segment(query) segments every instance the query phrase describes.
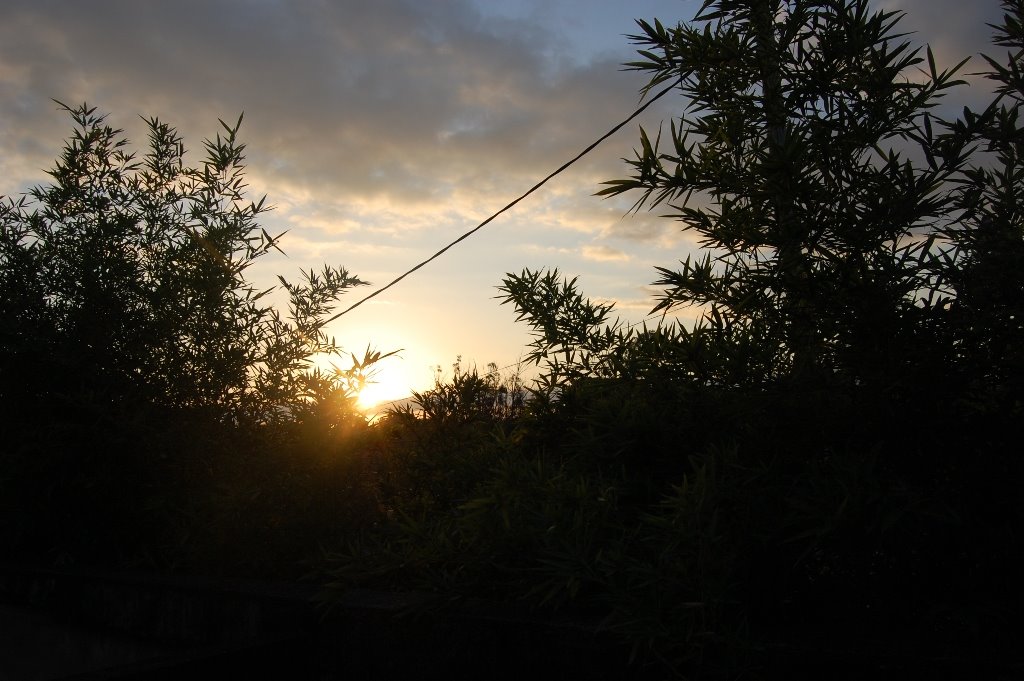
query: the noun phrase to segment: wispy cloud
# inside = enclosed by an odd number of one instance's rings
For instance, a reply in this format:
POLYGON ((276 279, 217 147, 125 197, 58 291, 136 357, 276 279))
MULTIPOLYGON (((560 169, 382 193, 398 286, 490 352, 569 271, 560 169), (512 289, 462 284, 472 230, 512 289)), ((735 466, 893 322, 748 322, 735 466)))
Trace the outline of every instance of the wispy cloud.
POLYGON ((620 250, 612 248, 606 245, 585 245, 582 250, 582 254, 585 259, 600 262, 622 262, 630 260, 630 255, 620 250))
MULTIPOLYGON (((243 110, 251 191, 277 207, 264 220, 269 231, 291 230, 281 245, 290 256, 253 269, 273 282, 273 265, 286 274, 327 261, 344 265, 365 278, 384 283, 475 225, 563 163, 633 110, 645 77, 619 68, 633 53, 623 34, 636 32, 629 16, 659 17, 667 24, 689 19, 700 3, 689 0, 635 0, 629 3, 594 3, 581 0, 445 1, 398 0, 310 2, 80 0, 6 0, 0 40, 0 193, 13 194, 43 180, 71 126, 51 99, 96 105, 137 144, 146 142, 142 116, 157 116, 180 129, 194 163, 202 153, 202 139, 218 132, 217 118, 233 121, 243 110)), ((437 348, 463 342, 449 353, 500 361, 526 339, 508 307, 494 309, 493 290, 504 272, 545 265, 583 276, 588 295, 620 300, 637 312, 654 304, 635 288, 653 279, 652 265, 670 266, 698 248, 693 236, 660 215, 671 209, 629 213, 634 195, 605 201, 594 196, 602 181, 626 176, 639 125, 655 131, 660 122, 680 113, 684 102, 669 96, 580 162, 469 241, 383 298, 404 305, 401 321, 361 307, 358 328, 406 347, 437 348), (451 331, 451 325, 486 318, 481 332, 451 331)), ((998 3, 951 0, 882 0, 876 5, 908 11, 903 27, 931 45, 940 62, 947 65, 988 46, 988 23, 1000 19, 998 3)), ((426 364, 410 349, 409 364, 426 364)))

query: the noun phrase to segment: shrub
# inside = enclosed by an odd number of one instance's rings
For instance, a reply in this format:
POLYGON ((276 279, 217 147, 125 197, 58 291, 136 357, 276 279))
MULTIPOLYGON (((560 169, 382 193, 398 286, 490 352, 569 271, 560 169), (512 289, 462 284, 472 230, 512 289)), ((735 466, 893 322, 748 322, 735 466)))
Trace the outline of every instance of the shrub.
POLYGON ((128 141, 90 106, 63 107, 75 125, 47 185, 33 188, 25 198, 0 202, 0 417, 3 421, 3 522, 36 552, 83 552, 112 557, 182 540, 195 502, 209 491, 224 453, 248 461, 265 453, 269 444, 294 437, 294 429, 346 429, 363 418, 353 410, 354 395, 366 371, 383 355, 371 351, 347 369, 326 374, 310 367, 316 353, 340 354, 340 350, 321 328, 340 295, 365 283, 342 268, 303 272, 300 284, 280 279, 290 307, 286 318, 246 278, 248 267, 278 245, 282 235, 271 236, 256 222, 268 209, 264 199, 247 200, 244 173, 244 145, 238 139, 241 117, 204 144, 206 156, 197 167, 186 165, 184 143, 173 128, 155 118, 147 119, 149 151, 140 159, 128 150, 128 141))

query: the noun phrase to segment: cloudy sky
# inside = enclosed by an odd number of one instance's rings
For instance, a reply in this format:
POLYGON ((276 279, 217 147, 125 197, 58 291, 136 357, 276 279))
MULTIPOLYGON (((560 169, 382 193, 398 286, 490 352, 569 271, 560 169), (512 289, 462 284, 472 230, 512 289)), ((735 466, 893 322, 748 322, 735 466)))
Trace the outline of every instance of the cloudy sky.
MULTIPOLYGON (((628 115, 636 107, 644 76, 619 69, 634 53, 625 35, 634 31, 633 18, 660 19, 669 25, 690 19, 700 4, 697 0, 202 0, 5 0, 0 39, 0 194, 15 195, 44 180, 71 126, 52 100, 95 105, 134 142, 146 140, 141 116, 155 116, 178 128, 198 164, 203 139, 218 132, 218 118, 233 121, 242 111, 252 197, 266 196, 275 209, 262 222, 270 232, 290 230, 281 244, 288 257, 265 258, 251 275, 257 284, 272 285, 276 273, 297 280, 300 268, 340 265, 376 285, 383 285, 507 203, 628 115)), ((454 362, 514 364, 529 341, 528 327, 515 323, 514 309, 498 304, 496 288, 506 272, 553 266, 574 277, 593 299, 614 301, 623 319, 639 322, 650 311, 654 265, 670 266, 696 248, 672 221, 651 214, 627 215, 629 201, 604 201, 593 196, 601 181, 626 176, 621 157, 631 155, 639 124, 652 128, 681 108, 681 100, 669 96, 524 203, 401 284, 332 324, 330 330, 350 351, 405 349, 381 370, 378 397, 400 397, 410 385, 421 388, 432 381, 432 367, 454 362)), ((989 24, 1001 16, 997 0, 888 0, 877 5, 907 11, 903 27, 931 46, 943 66, 988 48, 989 24)), ((957 101, 981 101, 977 85, 957 101)))

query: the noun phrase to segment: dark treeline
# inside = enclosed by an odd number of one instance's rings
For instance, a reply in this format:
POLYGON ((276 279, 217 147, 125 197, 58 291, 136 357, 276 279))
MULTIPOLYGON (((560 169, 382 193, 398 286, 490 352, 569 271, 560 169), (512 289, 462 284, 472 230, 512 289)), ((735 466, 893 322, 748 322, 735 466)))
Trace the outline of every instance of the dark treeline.
POLYGON ((314 353, 342 353, 320 328, 342 294, 364 283, 341 267, 305 273, 299 285, 280 280, 291 301, 284 317, 245 279, 245 268, 279 243, 256 224, 265 203, 246 199, 237 123, 207 142, 204 163, 189 168, 176 132, 151 119, 149 150, 139 159, 90 107, 66 107, 76 126, 46 185, 0 207, 0 404, 3 426, 0 520, 7 555, 27 562, 295 578, 314 573, 324 584, 325 602, 352 586, 437 591, 449 602, 481 597, 599 618, 650 673, 757 678, 774 649, 814 649, 819 640, 856 649, 912 650, 917 659, 992 657, 1016 630, 1022 595, 1022 458, 1012 452, 1022 414, 1024 259, 1024 138, 1021 128, 1024 1, 1010 0, 993 40, 1000 56, 980 60, 994 92, 990 106, 945 121, 935 109, 958 92, 960 66, 944 70, 897 34, 898 13, 873 13, 863 0, 709 0, 690 24, 638 23, 639 60, 626 66, 649 75, 644 91, 678 80, 684 112, 653 135, 643 130, 626 179, 610 181, 599 194, 636 196, 636 208, 665 208, 706 246, 705 256, 658 269, 656 311, 698 304, 704 313, 696 327, 627 328, 556 271, 509 273, 499 291, 535 335, 528 358, 543 368, 536 383, 461 368, 415 399, 421 409, 394 410, 371 426, 354 408, 355 396, 382 353, 369 350, 331 375, 309 368, 314 353))

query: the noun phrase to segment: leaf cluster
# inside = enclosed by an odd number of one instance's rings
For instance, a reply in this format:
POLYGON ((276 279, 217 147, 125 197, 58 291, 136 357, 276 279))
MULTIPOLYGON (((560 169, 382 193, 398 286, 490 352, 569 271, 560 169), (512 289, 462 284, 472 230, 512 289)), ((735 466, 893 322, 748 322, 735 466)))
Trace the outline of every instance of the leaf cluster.
POLYGON ((205 157, 195 168, 186 165, 184 142, 173 128, 155 118, 146 119, 149 136, 148 152, 140 159, 131 152, 121 130, 112 128, 93 107, 61 105, 75 125, 47 185, 36 187, 18 201, 6 199, 0 211, 0 302, 7 359, 0 368, 0 389, 6 399, 49 399, 63 393, 89 390, 106 400, 140 400, 177 408, 212 410, 231 422, 275 420, 309 398, 308 384, 319 380, 306 373, 313 355, 340 351, 320 326, 341 294, 364 283, 340 267, 305 273, 301 285, 280 281, 290 300, 286 319, 267 301, 274 289, 258 290, 246 279, 246 271, 259 258, 276 249, 283 234, 271 236, 257 222, 269 208, 263 199, 248 201, 244 173, 245 145, 238 140, 241 117, 204 143, 205 157))
POLYGON ((894 319, 911 314, 931 253, 930 243, 919 238, 948 217, 952 199, 947 184, 964 165, 971 146, 966 138, 933 133, 931 110, 947 90, 963 83, 954 77, 961 65, 939 70, 930 50, 913 49, 895 29, 902 15, 896 12, 870 12, 867 1, 769 2, 706 2, 693 23, 672 28, 639 20, 642 32, 634 36, 643 58, 626 66, 652 75, 647 88, 677 78, 686 112, 653 138, 641 128, 641 146, 628 161, 633 176, 607 182, 602 197, 639 191, 635 207, 669 205, 685 231, 693 231, 708 250, 701 258, 683 260, 677 269, 659 267, 656 285, 662 289, 655 311, 694 305, 718 315, 779 349, 772 373, 816 373, 844 364, 856 374, 876 357, 850 357, 850 349, 869 328, 890 329, 894 319), (927 162, 921 168, 912 161, 915 152, 927 162))
POLYGON ((329 455, 311 456, 309 449, 337 453, 341 441, 365 434, 366 422, 354 400, 376 363, 390 354, 367 349, 363 356, 347 355, 322 328, 338 298, 364 282, 340 267, 302 273, 302 281, 260 290, 247 278, 253 263, 278 248, 283 234, 271 235, 258 224, 269 208, 264 198, 247 199, 244 144, 239 139, 241 116, 203 144, 204 156, 193 166, 177 130, 155 118, 146 119, 148 150, 137 157, 121 130, 111 127, 94 107, 62 106, 74 125, 48 181, 17 199, 0 199, 0 413, 0 469, 0 526, 14 554, 53 560, 138 561, 167 566, 223 542, 209 536, 218 529, 257 541, 270 526, 288 524, 282 509, 302 505, 283 500, 307 494, 311 505, 332 495, 312 483, 303 462, 320 462, 329 455), (313 362, 319 354, 333 355, 338 365, 324 371, 313 362), (288 313, 279 312, 273 298, 286 294, 288 313), (281 454, 294 449, 303 454, 289 462, 281 454))

